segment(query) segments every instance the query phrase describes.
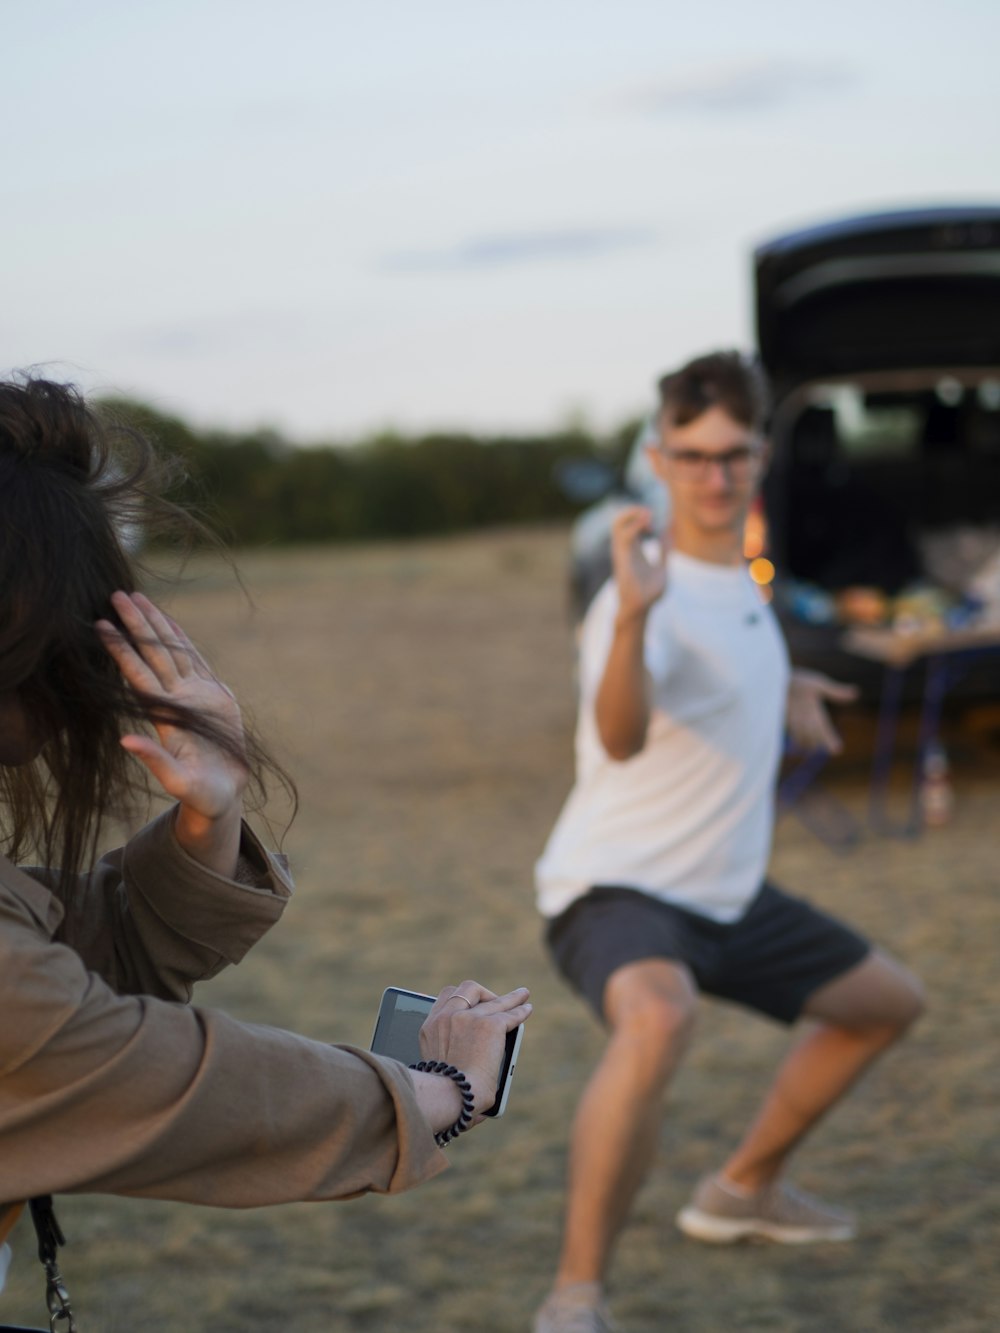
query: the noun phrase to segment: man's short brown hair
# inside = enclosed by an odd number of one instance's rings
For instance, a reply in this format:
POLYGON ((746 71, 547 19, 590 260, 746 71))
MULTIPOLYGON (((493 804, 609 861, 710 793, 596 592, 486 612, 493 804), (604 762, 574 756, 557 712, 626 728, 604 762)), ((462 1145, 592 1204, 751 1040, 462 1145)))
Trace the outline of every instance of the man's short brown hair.
POLYGON ((662 412, 673 425, 685 426, 714 406, 722 407, 735 421, 758 433, 764 429, 768 412, 768 392, 765 377, 756 362, 736 351, 718 351, 695 358, 676 371, 663 376, 658 384, 662 412))

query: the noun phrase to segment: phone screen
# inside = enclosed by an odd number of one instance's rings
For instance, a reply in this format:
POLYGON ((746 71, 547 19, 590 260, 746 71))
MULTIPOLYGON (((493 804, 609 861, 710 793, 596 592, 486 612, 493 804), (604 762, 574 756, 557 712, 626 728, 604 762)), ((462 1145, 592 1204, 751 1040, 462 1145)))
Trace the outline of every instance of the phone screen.
POLYGON ((417 1063, 421 1058, 418 1033, 435 1001, 432 997, 390 987, 383 995, 371 1048, 374 1052, 397 1060, 407 1065, 417 1063))

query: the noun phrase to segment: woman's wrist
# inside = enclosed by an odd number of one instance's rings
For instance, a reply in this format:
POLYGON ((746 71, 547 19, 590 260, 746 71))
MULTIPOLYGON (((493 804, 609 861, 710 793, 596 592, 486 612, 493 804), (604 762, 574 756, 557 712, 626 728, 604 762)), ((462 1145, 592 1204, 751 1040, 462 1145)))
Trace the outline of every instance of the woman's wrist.
POLYGON ((410 1068, 418 1107, 435 1135, 445 1130, 456 1122, 462 1111, 462 1094, 455 1083, 438 1075, 410 1068))
POLYGON ((455 1138, 470 1128, 473 1122, 475 1103, 471 1084, 465 1074, 455 1066, 445 1061, 421 1061, 409 1066, 413 1071, 433 1074, 450 1080, 460 1092, 462 1103, 459 1114, 451 1125, 434 1133, 435 1141, 439 1147, 444 1148, 455 1138))
POLYGON ((177 842, 188 855, 209 869, 227 878, 233 878, 238 862, 242 831, 242 804, 236 801, 221 817, 208 817, 182 803, 178 804, 174 824, 174 832, 177 842))

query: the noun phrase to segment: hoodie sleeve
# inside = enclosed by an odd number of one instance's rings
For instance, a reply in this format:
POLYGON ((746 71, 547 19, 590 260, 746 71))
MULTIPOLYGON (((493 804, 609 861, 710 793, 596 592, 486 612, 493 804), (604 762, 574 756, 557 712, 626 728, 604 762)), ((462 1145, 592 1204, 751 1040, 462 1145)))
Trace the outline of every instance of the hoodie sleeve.
POLYGON ((241 1023, 219 1012, 145 996, 116 994, 71 948, 49 939, 29 894, 17 894, 17 872, 8 864, 0 888, 0 986, 5 1020, 0 1025, 0 1201, 49 1192, 100 1192, 240 1207, 300 1200, 340 1199, 368 1191, 397 1192, 436 1175, 446 1163, 416 1102, 411 1075, 402 1065, 349 1047, 333 1047, 273 1028, 241 1023))
MULTIPOLYGON (((89 875, 80 878, 69 901, 63 903, 64 919, 57 936, 80 955, 86 966, 104 978, 115 991, 189 1002, 195 983, 213 977, 228 964, 237 963, 280 917, 293 889, 284 858, 268 853, 247 825, 243 826, 239 863, 233 880, 219 875, 186 854, 174 835, 175 806, 144 827, 125 846, 103 856, 89 875)), ((52 887, 53 877, 48 871, 30 870, 30 875, 52 887)))

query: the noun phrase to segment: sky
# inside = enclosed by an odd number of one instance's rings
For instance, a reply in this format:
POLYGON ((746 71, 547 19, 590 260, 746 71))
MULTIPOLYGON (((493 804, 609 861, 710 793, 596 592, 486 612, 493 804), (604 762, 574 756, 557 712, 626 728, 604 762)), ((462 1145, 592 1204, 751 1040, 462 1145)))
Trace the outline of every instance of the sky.
POLYGON ((440 0, 89 0, 0 0, 5 53, 0 112, 6 130, 0 206, 3 239, 0 370, 38 365, 93 392, 131 394, 203 426, 274 428, 299 441, 348 440, 381 429, 547 430, 575 419, 604 430, 645 409, 661 372, 700 350, 753 343, 751 256, 755 245, 802 225, 879 209, 949 203, 1000 203, 1000 4, 978 0, 840 0, 836 5, 770 0, 683 5, 666 0, 509 0, 502 6, 440 0))

